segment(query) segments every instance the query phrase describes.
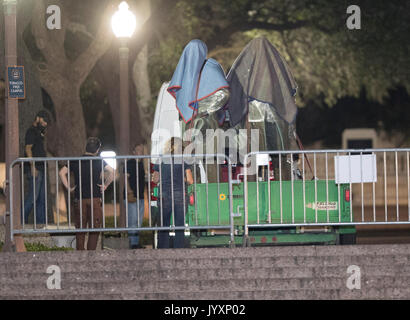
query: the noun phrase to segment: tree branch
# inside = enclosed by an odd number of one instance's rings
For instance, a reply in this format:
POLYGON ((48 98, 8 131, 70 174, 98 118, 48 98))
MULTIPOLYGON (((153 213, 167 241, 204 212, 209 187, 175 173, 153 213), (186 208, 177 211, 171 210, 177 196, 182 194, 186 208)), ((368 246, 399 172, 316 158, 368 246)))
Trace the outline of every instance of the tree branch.
MULTIPOLYGON (((53 42, 50 38, 50 34, 47 30, 46 25, 45 14, 46 10, 43 0, 36 0, 34 6, 32 13, 32 32, 36 42, 37 47, 42 53, 45 58, 49 64, 53 65, 54 69, 61 70, 66 60, 65 52, 63 42, 59 41, 59 43, 53 42)), ((63 27, 61 30, 53 30, 53 32, 58 32, 64 39, 64 35, 61 34, 65 32, 63 27)), ((57 36, 53 36, 54 39, 57 36)))
POLYGON ((87 49, 73 62, 71 70, 73 70, 73 77, 81 84, 86 78, 91 70, 102 55, 107 51, 111 44, 113 39, 113 35, 108 22, 114 11, 116 9, 115 4, 118 3, 118 0, 114 0, 109 3, 104 11, 101 24, 97 34, 87 49))
MULTIPOLYGON (((64 8, 64 4, 67 5, 67 1, 63 3, 61 0, 46 0, 47 6, 50 5, 56 5, 60 7, 61 9, 61 25, 62 25, 61 29, 57 29, 49 31, 48 30, 48 35, 50 42, 57 45, 58 48, 61 48, 61 52, 64 56, 64 58, 66 58, 64 45, 66 36, 66 26, 68 23, 68 15, 66 14, 67 10, 64 8)), ((43 17, 43 21, 47 21, 44 17, 45 10, 44 9, 43 17)))
POLYGON ((254 29, 261 29, 277 31, 291 30, 301 28, 307 25, 308 25, 309 22, 304 20, 305 21, 289 22, 279 24, 269 23, 270 22, 253 21, 246 23, 240 23, 236 26, 240 31, 244 31, 254 29))
POLYGON ((280 24, 258 21, 234 21, 228 26, 223 29, 218 31, 219 36, 208 42, 208 49, 211 50, 221 45, 226 45, 229 41, 232 35, 237 32, 242 32, 254 29, 262 29, 276 31, 292 30, 300 28, 307 26, 311 22, 303 20, 302 21, 282 23, 280 24))
POLYGON ((164 0, 157 4, 155 9, 151 15, 146 21, 138 32, 138 37, 133 41, 132 50, 130 50, 130 60, 134 60, 137 55, 148 42, 157 30, 155 22, 164 20, 166 16, 173 6, 175 6, 178 0, 164 0))
POLYGON ((73 33, 80 33, 85 36, 92 40, 95 39, 95 36, 89 32, 87 30, 86 26, 83 24, 76 22, 71 22, 67 24, 67 29, 73 33))

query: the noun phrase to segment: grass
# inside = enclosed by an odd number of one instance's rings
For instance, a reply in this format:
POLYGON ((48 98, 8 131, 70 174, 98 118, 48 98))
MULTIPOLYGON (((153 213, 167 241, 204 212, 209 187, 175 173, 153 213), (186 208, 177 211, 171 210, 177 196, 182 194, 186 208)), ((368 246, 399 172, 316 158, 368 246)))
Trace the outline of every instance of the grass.
MULTIPOLYGON (((25 242, 26 249, 30 252, 47 251, 70 251, 75 249, 67 247, 58 247, 56 246, 50 247, 40 243, 33 243, 25 242)), ((139 233, 140 239, 140 244, 144 246, 145 245, 153 245, 153 231, 143 231, 139 233)), ((104 236, 113 237, 126 237, 128 236, 127 232, 104 232, 104 236)), ((114 217, 105 217, 105 228, 114 228, 115 226, 114 217)), ((148 219, 143 219, 143 228, 149 225, 148 219)), ((0 253, 4 245, 4 244, 1 240, 0 243, 0 253)), ((117 217, 117 227, 119 223, 119 219, 117 217)))
MULTIPOLYGON (((25 245, 27 252, 31 252, 50 251, 71 251, 74 249, 70 248, 64 247, 60 247, 52 246, 54 247, 49 247, 43 244, 39 243, 33 243, 25 242, 25 245)), ((4 245, 4 243, 2 242, 0 242, 0 252, 1 252, 4 245)))
POLYGON ((43 244, 39 243, 25 243, 26 249, 29 252, 48 251, 70 251, 74 250, 73 248, 65 247, 60 247, 52 246, 54 247, 49 247, 43 244))

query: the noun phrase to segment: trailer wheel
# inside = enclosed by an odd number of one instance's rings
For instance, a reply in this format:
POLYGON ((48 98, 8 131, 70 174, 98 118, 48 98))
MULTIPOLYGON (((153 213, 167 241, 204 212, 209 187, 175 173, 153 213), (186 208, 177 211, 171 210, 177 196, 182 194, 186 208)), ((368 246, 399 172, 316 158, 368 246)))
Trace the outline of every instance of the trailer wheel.
POLYGON ((339 244, 342 245, 352 245, 356 244, 356 234, 339 234, 339 244))

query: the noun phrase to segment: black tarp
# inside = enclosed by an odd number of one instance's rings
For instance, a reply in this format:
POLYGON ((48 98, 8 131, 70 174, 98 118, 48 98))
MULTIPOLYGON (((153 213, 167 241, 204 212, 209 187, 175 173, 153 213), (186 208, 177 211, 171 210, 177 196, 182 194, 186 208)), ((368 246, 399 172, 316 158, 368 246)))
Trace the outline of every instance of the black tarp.
POLYGON ((297 113, 297 109, 294 98, 296 93, 297 85, 286 62, 275 48, 267 39, 262 37, 254 39, 245 47, 234 63, 227 77, 230 87, 231 94, 228 104, 231 126, 235 126, 245 117, 248 112, 248 102, 255 100, 268 104, 273 107, 279 116, 281 118, 289 124, 294 122, 297 113))

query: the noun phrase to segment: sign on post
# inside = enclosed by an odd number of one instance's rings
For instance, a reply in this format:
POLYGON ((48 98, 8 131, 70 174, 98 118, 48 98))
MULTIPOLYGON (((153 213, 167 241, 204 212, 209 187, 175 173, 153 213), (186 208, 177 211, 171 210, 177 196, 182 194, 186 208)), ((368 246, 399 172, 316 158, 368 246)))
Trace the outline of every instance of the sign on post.
POLYGON ((368 183, 377 182, 377 172, 376 155, 372 154, 368 155, 335 156, 334 160, 335 162, 335 184, 354 183, 368 183))
POLYGON ((25 87, 24 70, 24 66, 8 66, 7 69, 7 75, 8 93, 8 97, 11 99, 25 99, 25 87))

